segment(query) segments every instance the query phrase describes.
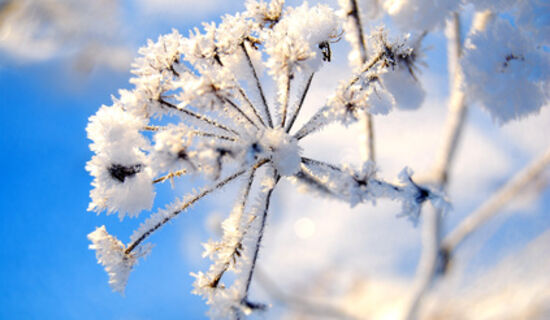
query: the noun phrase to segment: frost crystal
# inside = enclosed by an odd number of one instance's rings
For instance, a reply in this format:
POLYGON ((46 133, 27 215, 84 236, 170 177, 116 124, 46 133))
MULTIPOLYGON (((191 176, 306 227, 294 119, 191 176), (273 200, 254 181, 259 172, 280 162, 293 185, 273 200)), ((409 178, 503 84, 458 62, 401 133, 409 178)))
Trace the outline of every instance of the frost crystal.
POLYGON ((135 253, 131 254, 126 254, 124 244, 120 241, 107 233, 105 226, 97 228, 94 232, 88 234, 88 238, 92 243, 89 248, 96 251, 96 256, 98 260, 98 263, 102 264, 109 276, 109 283, 114 290, 123 293, 131 270, 136 262, 137 256, 135 253))

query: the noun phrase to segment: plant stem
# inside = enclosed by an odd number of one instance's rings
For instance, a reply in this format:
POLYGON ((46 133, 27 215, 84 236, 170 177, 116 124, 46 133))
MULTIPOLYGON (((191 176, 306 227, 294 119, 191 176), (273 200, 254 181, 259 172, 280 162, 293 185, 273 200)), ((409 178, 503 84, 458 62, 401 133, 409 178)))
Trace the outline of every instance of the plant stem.
POLYGON ((272 187, 268 191, 266 197, 264 210, 260 221, 260 228, 258 234, 258 236, 256 240, 250 268, 248 275, 247 281, 245 286, 245 290, 243 298, 243 302, 248 300, 248 295, 256 264, 261 244, 263 237, 265 227, 272 194, 276 185, 280 179, 281 176, 275 172, 275 182, 272 187))
POLYGON ((241 45, 241 48, 246 57, 247 63, 250 69, 255 80, 256 85, 264 107, 264 111, 268 121, 269 126, 273 128, 273 123, 271 115, 266 99, 265 95, 258 76, 256 70, 244 43, 244 41, 241 45))
POLYGON ((442 249, 450 254, 471 234, 492 218, 509 202, 550 165, 550 147, 542 156, 533 161, 517 174, 473 212, 467 216, 467 218, 445 237, 442 243, 442 249))

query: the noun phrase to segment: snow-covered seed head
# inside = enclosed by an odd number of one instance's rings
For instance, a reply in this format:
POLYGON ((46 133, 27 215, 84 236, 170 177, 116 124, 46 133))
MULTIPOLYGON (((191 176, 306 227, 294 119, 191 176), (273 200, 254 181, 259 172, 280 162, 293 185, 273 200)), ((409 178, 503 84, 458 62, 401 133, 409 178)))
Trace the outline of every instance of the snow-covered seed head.
POLYGON ((324 64, 332 60, 331 46, 341 35, 341 19, 328 6, 304 4, 295 8, 283 8, 284 0, 261 1, 247 0, 247 11, 233 16, 224 16, 220 24, 204 24, 203 31, 196 29, 186 38, 175 31, 140 49, 140 56, 132 66, 135 77, 129 81, 136 87, 130 91, 122 90, 111 106, 104 106, 91 118, 87 130, 95 154, 85 167, 93 177, 90 210, 134 216, 153 207, 156 184, 188 174, 201 174, 210 184, 186 195, 148 217, 132 235, 127 246, 100 227, 88 236, 99 260, 109 274, 113 288, 122 293, 132 267, 148 247, 142 242, 168 222, 200 200, 231 183, 241 183, 241 190, 229 217, 223 223, 221 240, 205 244, 205 253, 213 262, 208 271, 195 274, 195 293, 202 295, 212 307, 209 314, 218 318, 242 318, 254 310, 265 309, 264 305, 248 300, 249 289, 265 226, 272 193, 281 177, 304 184, 311 191, 342 200, 352 205, 382 197, 397 199, 417 211, 427 194, 412 182, 399 187, 376 179, 373 165, 367 165, 362 172, 303 157, 297 141, 332 122, 352 123, 358 120, 360 112, 386 113, 394 107, 412 109, 420 105, 424 94, 412 73, 418 55, 402 41, 389 43, 379 31, 374 36, 379 44, 371 47, 377 52, 349 80, 342 84, 313 117, 297 131, 295 127, 315 75, 324 64), (265 93, 264 77, 272 77, 274 94, 265 93), (236 277, 228 284, 223 277, 227 271, 236 277))

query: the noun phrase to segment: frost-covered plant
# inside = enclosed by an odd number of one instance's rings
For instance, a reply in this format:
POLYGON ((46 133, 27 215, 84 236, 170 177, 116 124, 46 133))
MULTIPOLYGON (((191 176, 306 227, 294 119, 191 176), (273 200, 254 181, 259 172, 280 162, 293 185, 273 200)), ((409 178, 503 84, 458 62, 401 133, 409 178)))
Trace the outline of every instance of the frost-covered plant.
MULTIPOLYGON (((222 224, 223 234, 220 240, 204 243, 205 253, 213 262, 208 270, 195 273, 194 293, 201 295, 211 307, 210 316, 217 318, 232 316, 238 318, 267 306, 250 300, 249 292, 274 190, 281 179, 287 179, 308 191, 355 205, 385 197, 402 203, 402 214, 417 222, 423 204, 428 201, 442 214, 449 206, 440 189, 420 185, 412 179, 412 170, 404 168, 396 184, 377 179, 375 162, 365 161, 360 169, 344 164, 332 164, 302 156, 300 141, 333 121, 346 125, 358 121, 366 114, 387 114, 394 108, 417 109, 425 97, 417 77, 423 32, 392 40, 383 28, 375 28, 368 36, 364 35, 356 1, 341 1, 342 9, 337 12, 325 5, 284 7, 281 0, 266 1, 246 1, 246 12, 224 16, 219 24, 210 23, 184 37, 175 30, 142 48, 133 66, 132 90, 121 90, 111 106, 102 106, 90 120, 87 130, 94 155, 85 167, 94 178, 89 210, 119 214, 121 221, 126 215, 137 217, 141 211, 152 209, 155 197, 155 184, 186 175, 200 175, 212 183, 177 200, 165 208, 151 214, 132 235, 127 246, 107 233, 104 226, 88 235, 99 261, 107 270, 113 290, 123 292, 129 273, 139 257, 149 252, 144 242, 149 236, 202 198, 232 183, 241 185, 232 210, 222 224), (317 70, 332 59, 331 47, 344 35, 352 44, 351 62, 355 70, 300 128, 294 128, 317 70), (274 81, 275 99, 269 100, 264 72, 274 81), (235 275, 229 283, 224 275, 230 271, 235 275)), ((483 39, 496 37, 474 34, 468 42, 464 60, 464 77, 492 77, 495 67, 504 74, 492 91, 476 91, 475 82, 466 82, 465 87, 490 110, 498 121, 506 121, 540 109, 547 96, 542 88, 548 84, 546 72, 537 73, 534 63, 547 60, 547 54, 534 47, 526 47, 525 35, 516 36, 495 52, 497 58, 480 61, 480 52, 493 45, 483 39), (528 79, 523 90, 533 97, 519 109, 513 100, 498 109, 491 104, 512 79, 507 74, 520 79, 528 79), (476 66, 485 62, 488 69, 481 69, 476 66), (502 54, 507 65, 498 64, 502 54)), ((423 31, 443 25, 445 17, 461 5, 461 1, 442 1, 431 19, 420 19, 406 7, 418 2, 423 4, 413 7, 423 9, 430 1, 385 1, 383 6, 389 14, 423 31)), ((510 26, 498 21, 493 32, 510 26)))

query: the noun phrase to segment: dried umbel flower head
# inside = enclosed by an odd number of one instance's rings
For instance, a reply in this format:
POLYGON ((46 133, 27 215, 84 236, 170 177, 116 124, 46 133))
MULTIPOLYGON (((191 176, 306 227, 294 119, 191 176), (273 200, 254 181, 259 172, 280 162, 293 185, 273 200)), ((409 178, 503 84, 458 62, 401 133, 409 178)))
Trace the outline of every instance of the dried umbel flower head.
POLYGON ((367 163, 360 171, 303 157, 299 141, 330 122, 357 122, 356 110, 387 113, 400 99, 390 83, 397 77, 418 87, 411 70, 417 53, 402 41, 391 43, 378 31, 379 46, 372 49, 378 52, 341 86, 313 118, 298 130, 293 130, 315 73, 331 59, 331 45, 342 33, 340 17, 331 9, 322 5, 282 8, 283 1, 262 2, 248 1, 245 12, 233 16, 225 15, 219 25, 205 24, 202 32, 196 29, 186 38, 175 31, 140 49, 140 56, 133 65, 133 91, 121 91, 112 106, 102 106, 95 116, 91 116, 88 131, 94 156, 86 168, 94 177, 90 210, 116 212, 123 218, 126 214, 137 216, 140 211, 152 209, 155 193, 153 185, 188 174, 199 174, 213 181, 210 185, 175 201, 164 209, 151 214, 134 233, 129 244, 123 245, 101 228, 90 235, 99 258, 111 277, 113 288, 121 292, 136 256, 147 237, 202 198, 232 183, 240 183, 240 191, 229 217, 223 222, 223 238, 205 244, 205 253, 213 262, 208 271, 197 273, 194 292, 203 296, 212 307, 211 316, 243 315, 266 306, 250 301, 248 294, 266 222, 271 196, 280 179, 286 178, 310 191, 345 201, 352 205, 382 197, 401 200, 406 215, 415 219, 423 202, 429 200, 437 204, 444 204, 439 195, 414 183, 407 170, 402 184, 392 184, 376 179, 373 163, 367 163), (275 81, 277 93, 274 101, 268 101, 262 82, 264 68, 275 81), (237 275, 232 283, 223 283, 226 271, 237 275), (389 103, 381 109, 374 100, 383 98, 389 103))

